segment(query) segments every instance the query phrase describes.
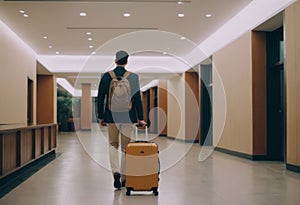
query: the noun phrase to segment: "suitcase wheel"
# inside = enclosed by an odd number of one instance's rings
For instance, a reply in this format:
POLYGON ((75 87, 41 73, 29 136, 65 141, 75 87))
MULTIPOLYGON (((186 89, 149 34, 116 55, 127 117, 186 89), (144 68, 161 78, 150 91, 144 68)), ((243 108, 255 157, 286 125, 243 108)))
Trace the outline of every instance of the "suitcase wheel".
POLYGON ((151 189, 153 190, 153 194, 156 196, 160 195, 159 194, 157 186, 156 188, 151 189))
POLYGON ((128 196, 132 195, 131 194, 131 190, 133 189, 129 187, 125 188, 127 189, 126 194, 128 196))

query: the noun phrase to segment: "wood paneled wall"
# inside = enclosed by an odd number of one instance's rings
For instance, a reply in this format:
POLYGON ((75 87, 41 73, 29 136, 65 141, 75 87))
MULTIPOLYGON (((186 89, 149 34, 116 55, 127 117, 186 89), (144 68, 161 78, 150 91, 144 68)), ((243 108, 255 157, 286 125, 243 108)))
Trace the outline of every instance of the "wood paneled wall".
POLYGON ((267 95, 266 81, 267 77, 266 60, 266 32, 254 32, 253 30, 251 39, 252 41, 252 92, 253 126, 253 155, 267 155, 267 107, 266 103, 267 95))
POLYGON ((43 144, 44 141, 43 136, 43 130, 45 129, 41 128, 37 128, 35 131, 35 139, 34 137, 35 143, 35 158, 41 155, 41 153, 42 155, 44 150, 43 149, 44 144, 43 146, 44 142, 43 144))
POLYGON ((0 146, 1 144, 0 151, 1 158, 0 171, 0 176, 11 171, 12 170, 16 169, 19 165, 18 161, 17 140, 18 136, 18 132, 10 132, 6 133, 0 133, 0 146))
POLYGON ((159 113, 158 114, 158 131, 160 132, 159 134, 164 136, 167 135, 167 128, 168 130, 167 123, 167 114, 168 116, 167 97, 168 93, 167 92, 167 80, 160 80, 158 88, 158 107, 161 109, 159 113))
MULTIPOLYGON (((213 57, 214 65, 219 72, 224 84, 227 101, 227 116, 223 133, 218 146, 223 149, 243 154, 250 158, 262 158, 267 156, 267 72, 266 39, 266 32, 261 32, 253 31, 246 34, 217 53, 213 57)), ((214 96, 216 101, 218 96, 214 96)))
POLYGON ((199 76, 197 72, 186 72, 185 75, 185 82, 186 80, 185 89, 185 116, 186 114, 185 121, 185 134, 186 132, 185 140, 188 141, 195 141, 199 140, 200 132, 199 133, 200 123, 200 117, 199 96, 199 76))
POLYGON ((54 123, 55 121, 55 108, 56 104, 55 99, 55 93, 56 93, 54 89, 56 84, 54 75, 38 75, 37 78, 37 124, 43 124, 54 123))
POLYGON ((30 161, 34 158, 34 154, 35 148, 33 141, 34 137, 33 132, 34 134, 35 130, 27 129, 21 131, 20 140, 20 151, 21 161, 21 165, 23 165, 30 161))
POLYGON ((142 96, 143 112, 145 113, 143 113, 144 115, 144 119, 147 123, 148 117, 148 100, 149 90, 144 92, 143 91, 142 96))
POLYGON ((168 118, 167 117, 168 128, 167 135, 169 137, 188 142, 194 142, 199 140, 200 117, 199 100, 199 77, 197 72, 186 72, 182 74, 174 77, 168 80, 167 104, 167 108, 168 118))
POLYGON ((157 112, 153 109, 157 109, 155 107, 155 89, 157 88, 152 88, 150 89, 149 102, 149 119, 151 123, 150 127, 149 128, 149 132, 154 133, 156 133, 157 129, 156 131, 157 121, 157 117, 155 112, 157 112))
MULTIPOLYGON (((214 72, 218 72, 223 82, 224 89, 226 96, 226 119, 222 134, 219 140, 214 137, 214 143, 218 142, 217 147, 228 150, 244 154, 251 155, 253 154, 253 131, 252 108, 252 81, 251 36, 251 32, 249 32, 214 54, 212 58, 214 68, 214 72)), ((213 92, 213 101, 216 102, 221 101, 220 97, 217 92, 213 92)), ((213 85, 217 84, 215 76, 213 72, 213 85)), ((215 124, 216 120, 213 120, 213 129, 216 129, 218 125, 215 124)), ((213 111, 218 109, 213 107, 213 111)), ((213 117, 215 119, 215 112, 213 117)), ((214 107, 215 103, 213 103, 214 107)))
POLYGON ((48 124, 46 125, 33 126, 8 129, 1 129, 0 132, 0 178, 1 178, 15 171, 39 158, 52 151, 56 148, 56 141, 57 135, 56 128, 56 124, 48 124))
POLYGON ((285 69, 286 69, 286 104, 287 110, 286 119, 287 149, 287 160, 288 168, 292 168, 300 173, 300 107, 300 94, 299 90, 300 84, 300 37, 300 27, 299 23, 300 19, 300 2, 298 1, 286 9, 285 14, 285 27, 286 49, 285 69))
POLYGON ((84 130, 91 130, 92 122, 92 103, 91 88, 91 84, 82 84, 82 90, 81 107, 81 129, 84 130))

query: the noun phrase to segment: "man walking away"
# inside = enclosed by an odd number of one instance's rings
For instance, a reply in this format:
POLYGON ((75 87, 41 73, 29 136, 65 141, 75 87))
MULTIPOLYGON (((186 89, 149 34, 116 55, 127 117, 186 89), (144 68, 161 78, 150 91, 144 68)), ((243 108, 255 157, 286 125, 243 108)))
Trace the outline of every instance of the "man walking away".
POLYGON ((116 53, 116 57, 115 61, 116 65, 115 70, 104 73, 101 78, 98 90, 98 114, 99 124, 102 126, 107 126, 108 130, 109 148, 109 155, 111 168, 114 180, 114 188, 119 189, 125 185, 125 150, 127 145, 131 140, 131 136, 133 135, 134 127, 136 123, 142 126, 146 125, 143 114, 143 107, 141 99, 140 91, 139 78, 137 74, 128 71, 124 68, 127 64, 129 56, 127 52, 121 50, 116 53), (121 161, 121 166, 118 151, 121 145, 122 154, 121 161), (119 143, 119 135, 121 135, 121 139, 119 143))

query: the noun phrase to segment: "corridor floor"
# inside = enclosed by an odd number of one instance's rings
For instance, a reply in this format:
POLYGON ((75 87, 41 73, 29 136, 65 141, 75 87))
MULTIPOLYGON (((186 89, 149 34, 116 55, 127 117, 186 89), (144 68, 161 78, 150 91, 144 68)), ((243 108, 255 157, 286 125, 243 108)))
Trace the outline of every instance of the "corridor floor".
MULTIPOLYGON (((113 182, 111 173, 105 167, 105 156, 100 156, 103 152, 103 143, 94 139, 106 139, 102 136, 97 136, 88 132, 78 133, 59 133, 58 137, 57 158, 6 195, 0 201, 0 205, 115 205, 119 204, 126 205, 169 205, 284 205, 300 205, 300 174, 287 171, 284 164, 279 162, 255 162, 214 151, 210 157, 203 162, 199 162, 198 157, 200 149, 200 145, 180 142, 176 142, 188 147, 188 152, 173 164, 165 164, 165 168, 160 175, 159 196, 154 196, 150 193, 135 193, 131 196, 125 196, 125 189, 116 192, 112 186, 113 182)), ((170 139, 160 137, 155 139, 162 150, 175 142, 170 139)))

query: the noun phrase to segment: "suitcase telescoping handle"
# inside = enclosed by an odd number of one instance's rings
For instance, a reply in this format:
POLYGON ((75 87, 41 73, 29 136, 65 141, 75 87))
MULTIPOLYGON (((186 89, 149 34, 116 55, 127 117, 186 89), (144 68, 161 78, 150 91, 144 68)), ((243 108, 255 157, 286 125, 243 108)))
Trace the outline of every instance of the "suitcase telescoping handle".
MULTIPOLYGON (((141 127, 141 126, 137 124, 135 128, 135 141, 138 141, 138 128, 141 127)), ((147 124, 144 128, 145 132, 145 140, 143 141, 148 141, 148 131, 147 124)))

